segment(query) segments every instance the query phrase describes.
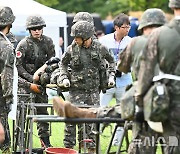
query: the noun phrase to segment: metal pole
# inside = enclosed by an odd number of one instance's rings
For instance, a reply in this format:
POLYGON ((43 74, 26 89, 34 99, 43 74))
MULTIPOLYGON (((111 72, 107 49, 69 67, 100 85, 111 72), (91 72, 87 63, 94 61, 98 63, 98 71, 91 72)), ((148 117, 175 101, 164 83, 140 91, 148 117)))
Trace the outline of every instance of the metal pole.
POLYGON ((33 140, 33 119, 31 119, 30 122, 30 126, 29 139, 29 149, 28 147, 29 151, 29 154, 32 154, 33 140))
POLYGON ((24 120, 25 122, 24 115, 25 112, 24 111, 25 108, 24 101, 21 101, 21 134, 20 132, 21 136, 21 141, 20 145, 21 149, 21 154, 25 153, 24 152, 24 120))
POLYGON ((100 147, 99 149, 100 145, 99 143, 100 143, 99 133, 100 129, 100 123, 97 123, 96 126, 96 132, 97 130, 96 139, 96 154, 99 154, 100 152, 100 147))

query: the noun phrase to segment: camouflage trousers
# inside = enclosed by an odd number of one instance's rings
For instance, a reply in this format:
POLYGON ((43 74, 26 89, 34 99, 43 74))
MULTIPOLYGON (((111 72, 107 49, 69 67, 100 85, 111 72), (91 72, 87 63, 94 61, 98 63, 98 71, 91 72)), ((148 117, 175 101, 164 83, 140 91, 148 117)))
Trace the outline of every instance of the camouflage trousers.
POLYGON ((157 143, 157 141, 161 142, 162 144, 161 140, 157 140, 161 138, 159 137, 163 135, 154 131, 148 126, 147 122, 139 123, 141 122, 133 122, 132 133, 133 137, 128 149, 128 154, 156 154, 157 145, 161 143, 157 143))
MULTIPOLYGON (((81 105, 86 104, 91 106, 98 105, 99 105, 99 91, 100 90, 96 89, 92 92, 87 92, 79 90, 75 91, 71 91, 69 92, 70 96, 70 101, 74 104, 79 104, 81 105)), ((70 124, 66 124, 65 126, 65 130, 64 145, 65 147, 72 148, 76 145, 76 125, 70 124)), ((84 136, 87 139, 92 139, 93 141, 93 143, 89 143, 87 144, 87 148, 95 148, 95 134, 92 132, 95 131, 95 124, 85 124, 85 132, 86 136, 84 136)), ((83 139, 83 123, 82 125, 78 125, 78 141, 83 143, 82 141, 83 139)))
POLYGON ((171 103, 169 119, 165 122, 163 124, 163 130, 164 128, 163 137, 164 137, 166 142, 166 146, 164 148, 164 154, 180 154, 180 102, 180 98, 177 99, 172 101, 171 103))
POLYGON ((157 145, 159 145, 163 154, 179 154, 180 152, 180 133, 179 135, 180 129, 180 108, 176 107, 172 109, 171 110, 170 115, 168 120, 162 123, 163 125, 163 133, 159 133, 154 131, 149 127, 147 123, 143 124, 136 122, 134 122, 133 127, 133 139, 129 147, 128 152, 130 154, 156 154, 157 145))
MULTIPOLYGON (((31 97, 33 98, 30 98, 30 96, 24 96, 21 94, 29 94, 29 90, 28 92, 27 90, 23 88, 19 88, 18 91, 18 103, 21 103, 23 101, 25 103, 34 103, 32 102, 39 103, 48 103, 48 97, 46 93, 42 94, 32 94, 31 97)), ((45 137, 49 136, 49 123, 45 122, 38 122, 37 125, 38 133, 39 137, 45 137)), ((45 107, 36 107, 36 111, 35 111, 37 115, 48 115, 47 108, 45 107)), ((24 124, 26 121, 26 115, 28 111, 27 110, 25 105, 25 111, 26 111, 24 115, 24 124)), ((21 110, 21 108, 18 109, 21 110)), ((20 104, 19 106, 21 106, 20 104)))
POLYGON ((10 131, 8 121, 8 114, 4 108, 0 107, 1 115, 0 113, 0 118, 3 128, 4 126, 5 135, 5 139, 3 143, 1 144, 0 145, 0 149, 3 151, 11 147, 11 142, 10 131))

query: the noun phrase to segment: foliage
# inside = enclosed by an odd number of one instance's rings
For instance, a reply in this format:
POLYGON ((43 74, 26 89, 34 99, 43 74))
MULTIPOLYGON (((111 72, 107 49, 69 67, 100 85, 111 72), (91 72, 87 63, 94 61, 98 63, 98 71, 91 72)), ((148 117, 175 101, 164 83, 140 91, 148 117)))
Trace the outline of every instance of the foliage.
POLYGON ((76 13, 80 11, 86 11, 90 13, 97 13, 101 15, 102 19, 109 15, 115 16, 121 12, 128 13, 128 11, 143 11, 147 9, 148 8, 160 8, 165 11, 167 12, 168 11, 169 13, 170 9, 168 7, 168 0, 73 0, 69 1, 65 0, 35 0, 45 5, 59 10, 64 11, 68 13, 76 13))
POLYGON ((59 1, 57 0, 35 0, 38 2, 44 5, 51 7, 55 5, 58 5, 59 3, 59 1))

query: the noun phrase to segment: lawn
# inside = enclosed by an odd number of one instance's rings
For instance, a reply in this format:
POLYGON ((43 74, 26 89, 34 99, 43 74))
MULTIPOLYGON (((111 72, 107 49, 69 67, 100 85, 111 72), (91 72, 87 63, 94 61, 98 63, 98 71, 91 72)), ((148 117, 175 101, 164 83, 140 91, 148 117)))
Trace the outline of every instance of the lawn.
MULTIPOLYGON (((64 133, 64 123, 51 123, 51 130, 52 128, 51 134, 51 138, 50 136, 51 143, 53 146, 54 147, 64 147, 63 143, 64 133)), ((100 136, 100 146, 101 152, 102 154, 106 153, 106 151, 108 147, 111 137, 113 129, 115 125, 116 124, 111 124, 112 128, 110 126, 106 127, 104 131, 100 136)), ((40 144, 40 142, 37 133, 36 125, 35 123, 33 130, 34 134, 33 135, 33 148, 37 148, 41 147, 40 144)), ((116 146, 112 146, 111 151, 112 152, 113 152, 117 151, 118 147, 116 146)), ((123 145, 121 150, 125 150, 126 146, 126 142, 124 141, 123 140, 123 145)), ((115 104, 115 100, 113 99, 110 105, 112 105, 111 106, 115 104)), ((10 126, 12 129, 12 120, 9 120, 10 126)), ((128 131, 129 137, 130 139, 131 137, 131 131, 128 131)), ((158 150, 157 154, 161 154, 160 150, 158 150)), ((77 147, 76 145, 75 150, 78 150, 78 146, 77 147)), ((123 154, 123 153, 125 154, 127 152, 120 152, 123 154)), ((12 136, 12 132, 11 130, 11 134, 12 136)), ((1 151, 0 153, 1 154, 1 151)))

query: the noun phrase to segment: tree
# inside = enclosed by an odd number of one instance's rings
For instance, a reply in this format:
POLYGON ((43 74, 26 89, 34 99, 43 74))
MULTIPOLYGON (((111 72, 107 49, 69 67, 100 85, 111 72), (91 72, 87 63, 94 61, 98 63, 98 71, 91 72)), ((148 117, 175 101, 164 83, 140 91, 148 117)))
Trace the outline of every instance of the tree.
POLYGON ((67 12, 68 13, 76 13, 80 11, 86 11, 90 13, 99 13, 103 20, 107 15, 111 14, 113 17, 117 15, 121 12, 128 13, 128 11, 143 11, 147 9, 148 8, 160 8, 165 11, 170 11, 170 9, 168 7, 168 1, 166 0, 68 0, 35 0, 39 2, 41 2, 40 3, 53 8, 56 9, 67 12))

